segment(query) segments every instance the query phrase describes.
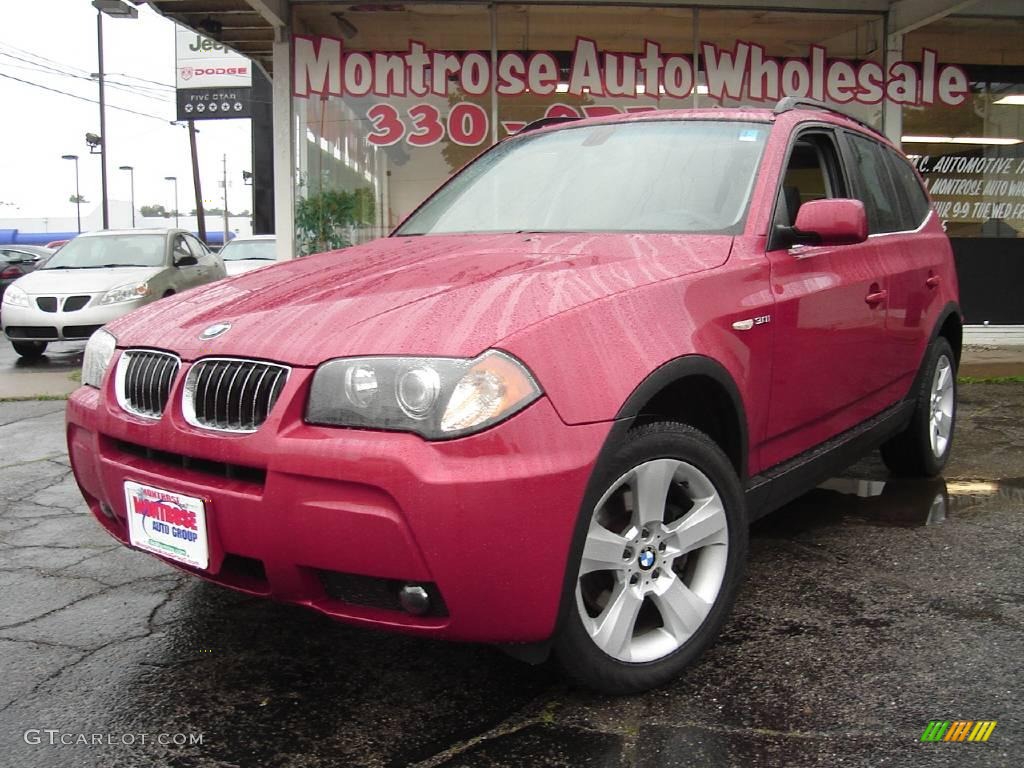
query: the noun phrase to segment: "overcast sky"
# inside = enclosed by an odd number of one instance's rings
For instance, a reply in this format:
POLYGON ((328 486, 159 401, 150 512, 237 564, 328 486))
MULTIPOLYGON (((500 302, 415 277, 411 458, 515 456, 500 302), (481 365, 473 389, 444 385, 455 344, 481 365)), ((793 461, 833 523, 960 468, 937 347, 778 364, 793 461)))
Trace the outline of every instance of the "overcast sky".
MULTIPOLYGON (((82 209, 83 217, 100 203, 100 156, 89 154, 84 137, 86 132, 99 133, 98 85, 89 75, 97 71, 96 13, 89 0, 34 0, 30 2, 0 1, 0 99, 4 108, 0 128, 0 218, 31 217, 74 217, 74 163, 60 159, 63 154, 79 154, 81 194, 91 203, 82 209), (90 101, 45 90, 39 86, 65 91, 90 101)), ((104 17, 104 62, 108 86, 106 90, 109 199, 129 201, 129 173, 117 169, 123 165, 135 166, 135 207, 147 204, 173 205, 173 187, 164 177, 177 175, 181 211, 195 208, 187 128, 170 125, 175 118, 174 24, 143 4, 135 21, 104 17), (121 111, 119 106, 142 114, 121 111)), ((251 209, 251 188, 242 184, 241 170, 251 170, 250 120, 196 121, 203 196, 209 205, 220 207, 222 154, 227 153, 229 209, 251 209)), ((129 221, 110 221, 112 227, 128 226, 129 221)))

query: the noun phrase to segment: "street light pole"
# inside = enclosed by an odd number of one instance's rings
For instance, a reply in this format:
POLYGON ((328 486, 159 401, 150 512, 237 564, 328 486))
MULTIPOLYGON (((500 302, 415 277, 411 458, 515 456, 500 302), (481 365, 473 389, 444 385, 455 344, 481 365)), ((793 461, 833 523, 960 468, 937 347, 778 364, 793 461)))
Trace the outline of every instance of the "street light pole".
POLYGON ((139 11, 121 0, 93 0, 92 4, 97 10, 98 84, 99 88, 100 132, 101 178, 101 194, 102 226, 104 230, 109 228, 108 190, 107 177, 107 135, 105 127, 105 86, 103 52, 103 26, 102 19, 104 14, 117 18, 137 18, 139 11))
POLYGON ((81 234, 81 214, 80 209, 81 203, 81 199, 79 187, 79 177, 78 156, 73 154, 62 155, 62 159, 69 160, 73 160, 75 165, 75 195, 78 233, 81 234))
POLYGON ((179 225, 178 194, 178 185, 176 176, 166 176, 164 180, 172 181, 174 185, 174 193, 175 225, 177 228, 179 225))
POLYGON ((134 184, 134 170, 133 166, 124 165, 119 167, 120 170, 127 171, 130 173, 130 191, 131 215, 131 227, 135 229, 135 207, 134 184))

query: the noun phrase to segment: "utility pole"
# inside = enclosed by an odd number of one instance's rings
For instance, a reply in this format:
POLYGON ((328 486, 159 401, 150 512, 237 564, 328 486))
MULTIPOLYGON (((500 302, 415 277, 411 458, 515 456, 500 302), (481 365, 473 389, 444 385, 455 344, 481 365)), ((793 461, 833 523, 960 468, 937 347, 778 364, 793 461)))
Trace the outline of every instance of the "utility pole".
POLYGON ((103 48, 103 13, 98 8, 97 13, 98 72, 100 123, 101 186, 102 229, 107 230, 109 226, 107 172, 107 154, 106 150, 107 138, 105 123, 105 94, 103 48))
POLYGON ((188 124, 192 161, 192 167, 197 217, 198 224, 197 229, 199 238, 205 245, 207 238, 204 210, 202 196, 197 152, 196 131, 194 121, 189 120, 188 124))
POLYGON ((223 234, 222 247, 228 243, 228 230, 229 226, 228 211, 228 185, 226 165, 226 152, 223 156, 222 174, 223 192, 223 234))

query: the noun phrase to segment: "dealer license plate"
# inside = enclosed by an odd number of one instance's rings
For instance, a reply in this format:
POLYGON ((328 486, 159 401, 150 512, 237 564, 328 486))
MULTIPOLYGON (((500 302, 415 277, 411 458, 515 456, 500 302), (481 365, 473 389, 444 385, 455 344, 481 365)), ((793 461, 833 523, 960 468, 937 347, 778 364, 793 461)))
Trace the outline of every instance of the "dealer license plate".
POLYGON ((204 499, 152 487, 126 480, 124 487, 129 525, 129 543, 138 548, 201 569, 207 569, 209 562, 208 543, 204 499))

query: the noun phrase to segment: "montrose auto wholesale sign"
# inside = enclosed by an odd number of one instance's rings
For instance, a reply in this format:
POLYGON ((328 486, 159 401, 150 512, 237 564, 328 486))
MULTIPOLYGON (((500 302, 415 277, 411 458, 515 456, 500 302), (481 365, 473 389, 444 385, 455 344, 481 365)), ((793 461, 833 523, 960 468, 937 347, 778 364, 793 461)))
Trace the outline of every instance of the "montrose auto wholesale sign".
MULTIPOLYGON (((425 147, 446 139, 462 146, 477 146, 490 138, 489 111, 482 103, 493 90, 502 100, 524 95, 584 97, 581 107, 553 102, 540 117, 598 116, 651 110, 650 97, 684 99, 699 85, 692 55, 671 53, 656 41, 645 40, 639 53, 603 51, 595 41, 577 37, 567 73, 555 52, 500 52, 493 63, 489 53, 478 51, 456 53, 430 49, 420 42, 409 39, 405 52, 346 51, 342 40, 331 36, 293 36, 293 94, 300 98, 336 96, 380 100, 365 113, 372 128, 367 138, 373 145, 425 147), (446 109, 437 108, 439 96, 450 101, 446 109), (649 104, 631 104, 643 97, 649 104), (392 102, 402 98, 403 109, 392 102)), ((830 58, 825 47, 811 45, 807 57, 781 59, 769 56, 759 44, 738 41, 730 50, 707 42, 700 45, 703 68, 700 92, 719 102, 726 99, 773 103, 785 95, 841 103, 878 104, 884 101, 907 105, 962 105, 970 94, 968 77, 960 66, 939 64, 935 51, 923 49, 921 62, 898 61, 887 68, 876 62, 830 58)), ((504 133, 515 133, 525 122, 502 121, 504 133)))
POLYGON ((249 59, 234 52, 221 43, 178 25, 176 29, 176 64, 177 120, 190 120, 251 117, 251 101, 252 65, 249 59))

